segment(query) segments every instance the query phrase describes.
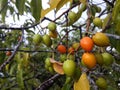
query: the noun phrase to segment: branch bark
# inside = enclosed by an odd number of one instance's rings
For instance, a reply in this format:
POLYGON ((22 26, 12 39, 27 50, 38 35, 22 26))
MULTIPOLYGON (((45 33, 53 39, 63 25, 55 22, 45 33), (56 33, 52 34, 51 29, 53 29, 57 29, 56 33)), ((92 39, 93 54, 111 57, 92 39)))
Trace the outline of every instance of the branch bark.
POLYGON ((44 82, 37 88, 34 90, 48 90, 48 89, 54 82, 54 81, 61 75, 57 74, 55 75, 49 79, 44 82))

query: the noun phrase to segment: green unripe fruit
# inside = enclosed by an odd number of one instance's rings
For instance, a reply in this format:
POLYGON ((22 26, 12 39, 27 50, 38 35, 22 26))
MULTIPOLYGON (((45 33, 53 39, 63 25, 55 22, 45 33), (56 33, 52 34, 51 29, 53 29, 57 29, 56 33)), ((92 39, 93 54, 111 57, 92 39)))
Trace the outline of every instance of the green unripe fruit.
POLYGON ((72 60, 66 60, 65 62, 64 60, 63 67, 64 73, 68 76, 73 76, 75 72, 76 66, 75 62, 72 60))
POLYGON ((106 89, 107 88, 107 84, 106 80, 102 77, 100 77, 96 80, 96 84, 99 88, 104 89, 106 89))
POLYGON ((106 53, 102 53, 103 58, 104 62, 104 64, 108 66, 112 64, 114 60, 113 56, 111 54, 104 52, 106 53))
POLYGON ((47 34, 43 36, 43 41, 46 46, 49 47, 52 45, 52 41, 49 35, 47 35, 47 34))
POLYGON ((99 65, 103 65, 104 63, 103 57, 100 53, 96 53, 94 54, 96 59, 96 60, 99 65))
POLYGON ((93 24, 98 27, 102 27, 102 20, 98 17, 97 17, 93 19, 93 24))
POLYGON ((71 11, 68 13, 68 20, 71 22, 75 22, 73 21, 77 19, 76 18, 77 14, 75 12, 71 11))
POLYGON ((52 66, 51 65, 50 58, 46 58, 45 61, 45 65, 48 67, 52 66))
POLYGON ((54 73, 54 69, 52 67, 48 67, 50 68, 48 69, 50 73, 54 73))
POLYGON ((50 22, 48 25, 48 29, 53 32, 56 31, 56 24, 54 22, 50 22))
POLYGON ((42 40, 42 38, 40 34, 35 34, 33 37, 33 43, 35 44, 39 44, 42 40))

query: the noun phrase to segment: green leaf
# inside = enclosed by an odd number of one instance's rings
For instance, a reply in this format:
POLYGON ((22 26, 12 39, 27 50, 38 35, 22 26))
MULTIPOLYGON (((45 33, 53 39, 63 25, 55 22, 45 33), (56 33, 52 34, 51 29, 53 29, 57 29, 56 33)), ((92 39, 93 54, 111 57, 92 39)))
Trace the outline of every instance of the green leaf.
POLYGON ((25 0, 16 0, 16 6, 20 15, 23 15, 25 7, 25 0))
POLYGON ((41 0, 32 0, 31 3, 31 8, 32 14, 35 19, 36 22, 39 22, 40 20, 41 14, 42 4, 41 0))
POLYGON ((18 65, 17 70, 17 74, 16 78, 18 83, 18 85, 21 89, 25 89, 24 88, 23 75, 23 71, 21 67, 21 63, 19 64, 18 65))
POLYGON ((56 8, 56 12, 57 11, 64 5, 69 2, 73 3, 71 2, 74 0, 61 0, 58 4, 56 8))
POLYGON ((56 8, 59 3, 61 0, 50 0, 49 2, 50 8, 44 9, 46 10, 42 9, 41 14, 41 18, 43 18, 47 13, 56 8))
POLYGON ((8 6, 8 0, 1 0, 0 4, 1 2, 0 8, 0 12, 2 15, 2 21, 5 22, 5 18, 8 6))

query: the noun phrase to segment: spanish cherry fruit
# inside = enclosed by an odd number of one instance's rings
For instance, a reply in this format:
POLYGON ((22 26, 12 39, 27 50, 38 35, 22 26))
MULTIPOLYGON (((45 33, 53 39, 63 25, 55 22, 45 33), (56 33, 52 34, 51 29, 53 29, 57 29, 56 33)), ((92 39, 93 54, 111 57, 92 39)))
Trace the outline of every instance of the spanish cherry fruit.
POLYGON ((101 65, 105 64, 104 63, 103 57, 101 53, 94 53, 97 63, 97 64, 101 65))
POLYGON ((75 62, 72 60, 66 60, 65 62, 64 60, 63 67, 64 73, 68 76, 73 76, 75 72, 76 66, 75 62))
POLYGON ((33 37, 33 43, 35 44, 39 44, 42 40, 42 38, 40 34, 35 34, 33 37))
POLYGON ((112 64, 114 60, 113 56, 110 54, 106 52, 102 53, 102 54, 104 62, 104 64, 108 66, 112 64))
POLYGON ((49 35, 47 35, 47 34, 43 36, 43 41, 46 46, 50 47, 52 45, 52 41, 49 35))
POLYGON ((98 17, 97 17, 93 19, 93 24, 98 27, 102 27, 102 20, 98 17))
POLYGON ((91 51, 92 50, 94 45, 93 40, 89 37, 85 36, 87 37, 83 37, 80 41, 80 45, 82 48, 83 49, 86 51, 91 51))
POLYGON ((82 57, 82 61, 87 68, 91 69, 95 67, 96 65, 96 59, 94 54, 93 53, 89 53, 87 52, 83 54, 82 57))
POLYGON ((94 35, 93 35, 92 39, 95 45, 102 47, 107 46, 110 44, 110 40, 109 39, 104 33, 98 32, 94 35))
POLYGON ((106 89, 107 88, 107 84, 106 80, 102 77, 100 77, 96 80, 96 84, 99 88, 104 89, 106 89))
POLYGON ((53 32, 56 31, 56 24, 54 22, 50 22, 48 25, 48 29, 53 32))

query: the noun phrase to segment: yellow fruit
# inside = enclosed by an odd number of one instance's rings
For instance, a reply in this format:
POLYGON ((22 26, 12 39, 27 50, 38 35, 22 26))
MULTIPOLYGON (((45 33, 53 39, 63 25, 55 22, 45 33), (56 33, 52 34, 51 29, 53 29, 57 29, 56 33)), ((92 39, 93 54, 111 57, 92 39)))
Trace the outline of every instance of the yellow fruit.
POLYGON ((98 27, 102 27, 102 20, 98 17, 97 17, 93 19, 93 24, 98 27))
POLYGON ((94 35, 93 35, 92 39, 95 44, 96 45, 101 47, 108 46, 110 44, 110 40, 109 39, 104 33, 98 32, 94 35))

